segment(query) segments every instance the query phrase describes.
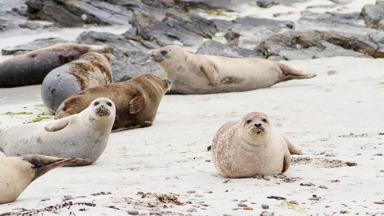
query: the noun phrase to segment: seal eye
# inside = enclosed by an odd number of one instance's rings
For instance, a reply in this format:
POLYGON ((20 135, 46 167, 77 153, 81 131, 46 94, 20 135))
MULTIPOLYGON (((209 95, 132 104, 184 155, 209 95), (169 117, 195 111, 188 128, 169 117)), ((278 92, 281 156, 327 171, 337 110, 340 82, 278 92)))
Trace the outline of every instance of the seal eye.
POLYGON ((250 124, 252 121, 253 120, 249 119, 246 121, 246 124, 250 124))
POLYGON ((160 54, 164 56, 168 54, 168 51, 164 50, 162 50, 161 49, 160 54))
POLYGON ((107 102, 106 104, 111 107, 112 105, 112 103, 111 102, 107 102))
POLYGON ((94 106, 100 105, 99 104, 99 102, 97 100, 95 103, 94 101, 94 106))
POLYGON ((262 121, 265 123, 269 122, 266 120, 268 119, 263 118, 262 121))

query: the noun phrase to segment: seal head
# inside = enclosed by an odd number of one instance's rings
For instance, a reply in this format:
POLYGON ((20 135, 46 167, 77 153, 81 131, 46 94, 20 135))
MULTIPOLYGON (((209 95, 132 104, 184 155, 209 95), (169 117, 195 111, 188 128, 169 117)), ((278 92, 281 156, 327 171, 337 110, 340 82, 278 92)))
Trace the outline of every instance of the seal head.
POLYGON ((245 142, 251 145, 260 145, 266 142, 262 142, 268 139, 270 134, 271 134, 271 125, 267 115, 261 112, 253 112, 246 115, 245 115, 240 123, 242 127, 238 128, 241 130, 242 137, 245 142))

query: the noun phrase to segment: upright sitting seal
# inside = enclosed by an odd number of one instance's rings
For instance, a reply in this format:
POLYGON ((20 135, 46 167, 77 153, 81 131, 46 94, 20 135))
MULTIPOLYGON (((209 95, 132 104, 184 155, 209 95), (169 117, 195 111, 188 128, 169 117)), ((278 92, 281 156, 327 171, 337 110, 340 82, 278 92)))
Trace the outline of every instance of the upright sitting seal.
POLYGON ((19 156, 31 154, 38 154, 45 155, 68 158, 76 157, 84 160, 75 165, 88 165, 94 163, 102 153, 106 147, 115 117, 115 105, 110 99, 104 98, 97 98, 90 104, 88 108, 84 110, 80 113, 47 123, 43 122, 27 124, 11 128, 0 134, 0 150, 9 156, 19 156))
POLYGON ((176 45, 170 45, 152 52, 152 59, 160 65, 165 71, 168 77, 172 82, 171 92, 185 94, 202 94, 253 90, 255 89, 269 87, 279 82, 294 79, 305 79, 314 77, 316 74, 306 74, 291 68, 286 65, 268 60, 255 58, 231 58, 219 56, 193 54, 186 51, 183 48, 176 45))
POLYGON ((16 157, 12 157, 0 156, 0 204, 8 203, 15 201, 30 183, 36 179, 52 169, 63 166, 71 165, 72 163, 76 163, 76 159, 67 159, 37 155, 27 155, 29 156, 16 157))
POLYGON ((63 103, 58 109, 55 116, 57 118, 62 118, 82 111, 94 98, 101 97, 106 97, 111 99, 116 104, 116 119, 113 128, 115 130, 120 130, 132 128, 151 126, 155 118, 158 107, 162 97, 168 90, 170 86, 170 81, 167 79, 162 79, 154 75, 146 74, 144 75, 140 75, 130 80, 87 89, 67 99, 63 103))
POLYGON ((281 173, 286 171, 290 165, 291 159, 291 154, 301 154, 301 150, 292 144, 284 137, 279 134, 273 127, 266 114, 259 112, 253 112, 246 115, 239 122, 228 122, 219 129, 213 140, 212 151, 213 163, 220 174, 225 177, 235 178, 244 177, 251 177, 257 175, 272 175, 281 173))
POLYGON ((77 59, 82 55, 88 52, 112 53, 112 48, 107 46, 93 45, 69 44, 59 44, 54 46, 44 48, 22 54, 6 60, 0 63, 0 87, 14 87, 28 85, 41 84, 44 78, 50 71, 59 66, 77 59))
POLYGON ((54 69, 44 78, 41 91, 43 102, 52 113, 54 113, 60 104, 67 98, 82 90, 93 87, 108 84, 112 82, 112 73, 108 54, 102 54, 94 52, 90 52, 83 55, 78 59, 54 69))

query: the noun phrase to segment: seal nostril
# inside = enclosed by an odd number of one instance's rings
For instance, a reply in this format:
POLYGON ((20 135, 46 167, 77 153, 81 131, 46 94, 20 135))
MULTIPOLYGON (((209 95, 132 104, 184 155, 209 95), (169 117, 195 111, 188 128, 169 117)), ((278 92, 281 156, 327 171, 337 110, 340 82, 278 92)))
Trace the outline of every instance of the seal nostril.
POLYGON ((160 52, 161 56, 162 54, 163 56, 168 54, 169 53, 165 50, 161 50, 160 52))
POLYGON ((254 125, 256 126, 255 127, 259 128, 260 126, 261 128, 261 124, 259 123, 258 123, 254 125))

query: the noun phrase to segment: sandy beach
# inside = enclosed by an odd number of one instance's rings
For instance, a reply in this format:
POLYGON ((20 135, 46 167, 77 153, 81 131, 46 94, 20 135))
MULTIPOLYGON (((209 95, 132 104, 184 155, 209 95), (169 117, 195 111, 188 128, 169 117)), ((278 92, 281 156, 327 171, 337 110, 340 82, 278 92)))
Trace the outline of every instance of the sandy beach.
MULTIPOLYGON (((106 150, 99 160, 92 166, 72 168, 61 168, 54 170, 32 183, 15 203, 0 205, 0 213, 10 212, 31 213, 38 215, 123 215, 132 214, 146 215, 151 214, 174 215, 243 215, 292 215, 383 215, 384 188, 381 184, 384 180, 384 99, 384 60, 347 57, 336 57, 311 60, 285 62, 292 67, 319 74, 316 78, 308 80, 296 80, 278 84, 270 88, 246 92, 209 95, 166 95, 161 103, 156 120, 152 127, 113 133, 106 150), (286 174, 276 176, 228 180, 218 175, 211 162, 210 152, 206 150, 218 128, 227 121, 240 119, 246 112, 262 111, 268 114, 279 131, 289 137, 291 141, 303 148, 304 156, 294 156, 292 165, 286 174)), ((41 108, 40 85, 10 89, 0 89, 1 106, 0 111, 1 128, 30 121, 45 110, 41 108), (7 112, 30 112, 34 114, 11 116, 7 112)))

